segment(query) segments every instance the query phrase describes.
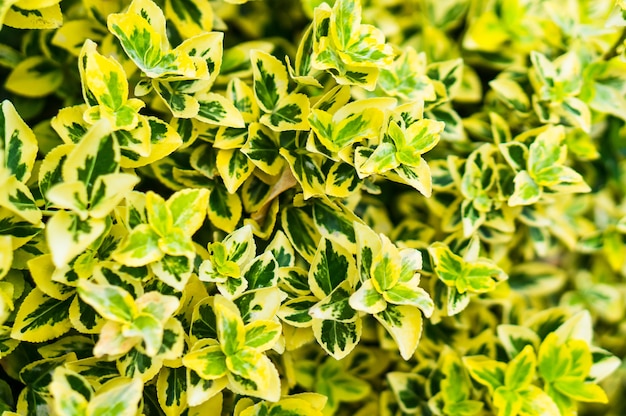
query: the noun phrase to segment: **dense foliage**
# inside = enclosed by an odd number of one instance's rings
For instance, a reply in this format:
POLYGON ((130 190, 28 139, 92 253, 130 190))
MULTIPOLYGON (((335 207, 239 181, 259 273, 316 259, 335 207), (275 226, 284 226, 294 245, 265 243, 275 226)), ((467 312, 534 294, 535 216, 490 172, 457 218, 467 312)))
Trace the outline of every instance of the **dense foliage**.
POLYGON ((348 415, 625 415, 626 393, 626 216, 626 1, 602 0, 171 0, 0 0, 0 72, 3 81, 0 126, 0 406, 3 415, 348 415))

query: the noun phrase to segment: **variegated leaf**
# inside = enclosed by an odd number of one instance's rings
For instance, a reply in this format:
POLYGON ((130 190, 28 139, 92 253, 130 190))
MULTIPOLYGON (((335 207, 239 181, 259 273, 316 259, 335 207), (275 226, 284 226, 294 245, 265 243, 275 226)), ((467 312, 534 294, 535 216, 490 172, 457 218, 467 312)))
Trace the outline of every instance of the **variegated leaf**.
MULTIPOLYGON (((193 271, 195 253, 190 254, 180 255, 173 255, 165 254, 157 261, 151 264, 151 269, 157 278, 169 286, 179 291, 182 291, 186 285, 193 271)), ((192 248, 191 244, 188 248, 192 248)))
POLYGON ((252 123, 258 120, 260 116, 260 110, 252 88, 239 78, 233 78, 227 85, 226 95, 240 112, 246 123, 252 123))
POLYGON ((190 353, 186 354, 183 358, 183 364, 203 379, 213 381, 218 380, 226 375, 228 371, 226 364, 226 356, 219 345, 214 340, 208 340, 194 347, 190 353))
POLYGON ((89 208, 89 199, 87 195, 86 185, 83 182, 77 181, 71 182, 61 182, 49 190, 46 196, 49 201, 55 206, 59 208, 71 211, 79 216, 82 220, 86 220, 89 216, 88 210, 89 208))
POLYGON ((479 259, 473 262, 467 262, 459 256, 451 252, 449 248, 442 243, 435 243, 428 249, 433 258, 435 266, 435 270, 442 281, 447 285, 458 290, 461 294, 467 291, 478 293, 483 293, 494 289, 496 283, 507 278, 505 272, 493 263, 489 261, 479 259))
POLYGON ((382 312, 387 306, 387 302, 374 286, 371 279, 364 281, 361 285, 350 297, 349 301, 352 308, 356 310, 371 314, 376 314, 382 312))
POLYGON ((54 264, 58 268, 65 266, 74 258, 81 253, 99 237, 100 237, 107 227, 107 218, 103 219, 90 218, 82 221, 78 215, 64 211, 57 211, 49 220, 46 227, 46 239, 51 252, 54 264))
POLYGON ((165 15, 172 21, 183 38, 188 38, 205 33, 211 30, 213 26, 214 13, 210 2, 206 0, 168 0, 165 4, 165 15))
POLYGON ((150 191, 146 193, 145 202, 146 212, 148 221, 153 230, 161 237, 167 236, 173 227, 173 216, 169 209, 167 209, 165 201, 162 196, 154 192, 150 191))
POLYGON ((116 363, 93 357, 77 360, 66 364, 66 368, 80 374, 88 380, 93 386, 100 386, 112 379, 119 377, 120 373, 116 367, 116 363))
POLYGON ((275 134, 266 127, 258 123, 251 123, 248 129, 248 139, 241 150, 251 161, 258 168, 269 175, 275 175, 279 174, 284 164, 283 160, 280 156, 280 145, 275 134))
POLYGON ((76 57, 80 56, 81 47, 87 39, 93 40, 97 42, 101 41, 104 34, 101 26, 89 19, 74 19, 66 22, 59 28, 55 31, 51 41, 54 45, 62 48, 66 50, 76 57))
POLYGON ((332 163, 327 177, 325 190, 328 195, 340 198, 345 198, 355 193, 362 185, 356 169, 351 165, 347 163, 332 163))
POLYGON ((428 152, 438 143, 440 133, 443 131, 444 123, 427 119, 423 119, 417 121, 409 126, 404 132, 394 123, 390 123, 388 132, 397 147, 397 157, 399 162, 406 165, 413 166, 420 160, 422 154, 428 152))
POLYGON ((69 318, 72 325, 78 332, 85 334, 97 334, 101 332, 103 326, 106 321, 103 317, 100 316, 92 306, 85 302, 79 296, 75 296, 69 308, 69 318))
POLYGON ((523 170, 516 175, 514 179, 515 189, 508 202, 509 206, 530 205, 535 203, 542 197, 542 189, 532 178, 527 171, 523 170))
POLYGON ((113 413, 123 416, 132 416, 137 412, 142 395, 143 384, 140 378, 117 378, 107 383, 95 396, 89 403, 87 407, 87 414, 93 415, 113 413))
POLYGON ((265 113, 270 113, 276 108, 279 101, 288 95, 288 80, 287 71, 283 64, 276 58, 271 55, 260 50, 254 50, 250 54, 254 79, 254 93, 258 103, 265 113))
POLYGON ((405 305, 417 307, 428 317, 433 314, 434 305, 432 300, 429 295, 424 289, 405 283, 399 283, 394 286, 383 293, 383 298, 389 303, 397 305, 405 305))
MULTIPOLYGON (((42 56, 30 56, 19 63, 12 71, 6 80, 5 88, 10 91, 19 95, 34 98, 46 96, 56 91, 62 85, 64 78, 62 69, 57 63, 42 56)), ((18 16, 20 14, 14 13, 18 16)))
POLYGON ((75 293, 74 288, 54 281, 51 278, 55 271, 55 267, 52 261, 52 257, 49 253, 35 257, 27 262, 28 269, 38 289, 39 289, 46 295, 59 300, 64 300, 66 299, 75 293))
POLYGON ((17 313, 11 332, 11 337, 18 340, 32 342, 40 342, 53 339, 62 335, 71 329, 71 323, 69 319, 69 308, 72 300, 71 296, 63 301, 49 297, 36 287, 25 298, 17 313))
MULTIPOLYGON (((61 138, 65 144, 78 143, 88 130, 89 126, 83 118, 83 115, 88 108, 88 106, 84 104, 61 108, 58 113, 51 120, 51 126, 61 138)), ((95 106, 96 103, 95 98, 91 98, 95 106)))
POLYGON ((390 334, 396 343, 403 359, 408 360, 412 357, 416 349, 420 339, 422 330, 422 317, 420 312, 416 307, 402 305, 398 306, 394 305, 389 305, 386 309, 374 316, 377 320, 390 334))
POLYGON ((312 293, 320 299, 324 299, 346 280, 352 286, 357 275, 356 267, 354 259, 349 251, 338 243, 328 239, 322 238, 319 243, 314 257, 311 262, 311 267, 309 271, 309 285, 312 293))
POLYGON ((246 141, 248 134, 248 128, 243 128, 221 127, 217 131, 215 136, 215 140, 213 146, 217 149, 237 149, 242 147, 246 141))
POLYGON ((470 356, 468 357, 463 357, 463 362, 471 377, 479 383, 488 387, 489 391, 493 392, 505 383, 506 364, 504 363, 489 359, 484 356, 470 356))
POLYGON ((378 141, 380 135, 384 117, 383 109, 396 100, 385 98, 376 98, 356 101, 346 105, 332 115, 319 109, 314 109, 309 117, 309 121, 313 130, 323 145, 331 152, 337 152, 344 148, 365 140, 378 141))
POLYGON ((286 67, 276 58, 260 50, 256 50, 251 53, 251 57, 254 80, 254 93, 259 105, 266 114, 261 118, 261 122, 275 131, 294 130, 306 130, 308 126, 309 103, 306 95, 297 93, 288 95, 288 79, 286 67))
POLYGON ((312 326, 315 337, 318 342, 326 352, 336 360, 340 360, 352 352, 357 345, 361 337, 362 327, 361 319, 351 322, 340 322, 332 320, 314 320, 312 326))
POLYGON ((242 395, 256 397, 274 402, 280 398, 281 388, 280 378, 277 369, 268 357, 251 349, 243 349, 239 354, 227 358, 231 365, 231 370, 228 374, 229 383, 228 388, 235 393, 242 395))
MULTIPOLYGON (((150 357, 138 345, 134 347, 128 348, 122 357, 118 359, 116 363, 117 371, 116 378, 120 375, 130 378, 139 379, 145 383, 154 378, 163 367, 163 360, 159 357, 150 357)), ((100 352, 98 350, 94 350, 94 356, 98 357, 105 354, 100 352)), ((136 344, 138 339, 131 339, 126 340, 136 344)), ((113 351, 109 345, 106 345, 105 350, 113 351)), ((104 328, 101 334, 101 340, 104 333, 104 328)))
POLYGON ((129 267, 138 267, 146 265, 159 260, 164 254, 160 249, 158 245, 159 239, 159 235, 147 224, 140 224, 131 231, 112 255, 115 260, 129 267))
POLYGON ((308 153, 293 151, 281 148, 280 153, 286 160, 289 165, 294 176, 298 181, 302 188, 305 199, 308 199, 314 196, 325 196, 325 177, 320 168, 320 160, 319 155, 312 155, 308 153))
POLYGON ((190 415, 201 416, 203 411, 221 409, 221 392, 228 384, 228 380, 226 376, 215 380, 206 380, 198 376, 196 372, 192 370, 187 370, 187 401, 190 406, 195 406, 191 408, 190 415), (193 413, 195 409, 199 409, 197 413, 193 413), (207 408, 203 409, 204 406, 208 406, 207 408))
POLYGON ((2 166, 8 170, 19 181, 25 183, 30 177, 34 164, 38 149, 38 144, 34 133, 22 119, 11 102, 6 100, 1 103, 0 124, 3 133, 1 138, 2 146, 0 148, 3 152, 2 166))
POLYGON ((122 154, 123 158, 120 162, 121 166, 126 168, 141 167, 155 162, 162 159, 177 149, 182 144, 182 140, 177 131, 168 124, 156 117, 148 116, 143 121, 140 115, 140 121, 137 129, 131 132, 131 136, 135 139, 139 138, 139 142, 131 148, 138 147, 141 152, 131 157, 126 149, 122 149, 122 154), (149 152, 146 156, 142 155, 145 149, 149 152))
POLYGON ((242 266, 246 265, 251 260, 252 260, 256 251, 256 244, 255 244, 251 228, 248 226, 244 226, 231 233, 222 240, 224 246, 226 251, 228 260, 233 261, 242 266))
POLYGON ((134 186, 138 184, 139 180, 137 176, 125 173, 115 173, 99 176, 96 180, 94 186, 91 200, 89 202, 89 215, 94 218, 104 218, 131 192, 134 186))
POLYGON ((418 411, 420 404, 425 398, 420 394, 420 387, 426 384, 426 380, 420 374, 400 372, 389 372, 386 377, 400 407, 404 412, 411 413, 418 411))
POLYGON ((274 346, 278 340, 282 332, 282 327, 279 322, 266 320, 255 320, 245 326, 245 345, 260 352, 266 351, 274 346))
POLYGON ((319 99, 313 106, 313 108, 321 110, 330 114, 335 114, 338 110, 346 105, 350 100, 350 87, 343 85, 338 85, 332 88, 319 99))
POLYGON ((248 290, 276 286, 278 281, 278 264, 271 252, 265 252, 265 253, 257 257, 248 264, 244 270, 242 270, 243 276, 248 282, 248 290))
POLYGON ((363 178, 376 173, 383 174, 393 169, 397 168, 400 164, 396 156, 396 148, 391 142, 383 142, 375 148, 357 147, 355 154, 355 166, 360 177, 363 178))
POLYGON ((243 322, 239 311, 233 302, 219 295, 214 298, 214 309, 216 317, 217 333, 223 352, 228 356, 232 355, 245 346, 245 331, 243 322))
POLYGON ((163 410, 167 416, 180 415, 187 407, 187 369, 182 366, 177 368, 164 368, 159 374, 157 381, 157 399, 163 410))
MULTIPOLYGON (((95 42, 87 41, 84 46, 81 54, 84 70, 81 74, 85 92, 89 97, 93 97, 99 106, 92 121, 96 121, 100 118, 108 118, 116 129, 122 128, 128 130, 134 128, 138 121, 138 110, 144 106, 143 101, 136 99, 128 99, 128 82, 122 66, 114 59, 103 56, 97 52, 95 42)), ((92 114, 88 109, 88 114, 92 114)))
POLYGON ((378 255, 382 248, 382 243, 380 237, 368 226, 359 222, 354 222, 354 229, 355 235, 357 242, 357 265, 361 282, 364 282, 370 278, 370 274, 373 264, 373 258, 378 255))
POLYGON ((215 93, 204 92, 194 97, 198 101, 199 107, 198 112, 195 119, 206 123, 229 127, 240 128, 246 127, 242 115, 232 102, 220 95, 215 93))
POLYGON ((0 195, 0 207, 3 207, 25 220, 36 227, 41 226, 42 213, 38 208, 33 196, 28 187, 14 176, 9 176, 1 183, 3 191, 0 195))
POLYGON ((207 297, 197 303, 194 308, 191 320, 190 337, 193 342, 202 339, 217 339, 217 330, 215 313, 213 309, 213 297, 207 297))
POLYGON ((46 155, 40 167, 38 178, 39 189, 42 195, 45 197, 50 189, 55 185, 62 182, 62 165, 73 146, 65 144, 67 145, 60 145, 56 147, 46 155))
POLYGON ((173 220, 173 226, 181 229, 187 235, 191 236, 200 228, 204 220, 209 197, 209 191, 202 189, 186 189, 175 193, 167 200, 166 204, 167 208, 171 213, 173 220))
POLYGON ((153 81, 152 85, 154 89, 163 101, 163 102, 171 112, 173 116, 178 118, 189 119, 197 116, 200 110, 200 105, 197 99, 190 94, 184 92, 177 89, 176 88, 177 81, 170 82, 166 81, 153 81))
POLYGON ((142 72, 151 78, 157 78, 167 76, 195 77, 196 72, 194 61, 187 55, 179 55, 167 50, 168 43, 165 31, 165 20, 161 10, 149 0, 135 0, 129 11, 125 13, 112 14, 108 16, 107 23, 109 31, 118 38, 122 47, 128 56, 142 72), (144 14, 135 14, 143 10, 144 14))
POLYGON ((284 231, 298 253, 304 257, 308 261, 312 261, 316 253, 321 236, 314 223, 311 217, 304 211, 294 207, 286 207, 281 214, 281 224, 284 231))
POLYGON ((295 264, 295 253, 293 247, 288 239, 284 233, 280 230, 278 230, 271 241, 266 250, 272 252, 273 255, 279 267, 293 267, 295 264))
POLYGON ((319 302, 319 299, 313 296, 302 296, 290 300, 284 303, 280 308, 277 315, 285 322, 295 327, 303 327, 301 328, 310 327, 313 323, 313 319, 309 313, 309 311, 313 306, 319 302))
POLYGON ((98 284, 82 280, 78 288, 78 293, 82 300, 90 305, 102 316, 109 320, 122 323, 127 323, 132 321, 138 312, 135 302, 130 293, 119 287, 108 284, 98 284))
POLYGON ((437 97, 433 81, 426 74, 426 54, 422 52, 418 54, 415 49, 411 47, 407 47, 402 54, 395 59, 391 65, 381 68, 378 82, 381 88, 390 95, 397 96, 406 100, 414 100, 435 101, 437 97))
POLYGON ((393 181, 406 184, 414 188, 426 197, 430 197, 432 194, 432 178, 430 168, 426 161, 421 157, 412 165, 402 164, 391 171, 387 172, 386 177, 393 181))
POLYGON ((64 181, 68 182, 79 181, 84 183, 86 187, 88 197, 91 197, 94 185, 96 180, 99 176, 117 172, 119 168, 120 152, 119 145, 113 138, 110 133, 108 123, 102 121, 91 127, 78 145, 74 147, 67 157, 62 170, 64 181))
POLYGON ((356 311, 349 302, 350 297, 353 292, 349 280, 345 280, 340 284, 327 296, 312 307, 309 311, 309 315, 315 319, 328 320, 332 320, 340 322, 353 322, 359 317, 356 311))
POLYGON ((318 7, 315 12, 314 21, 314 26, 319 28, 323 21, 325 30, 320 30, 314 34, 312 67, 321 70, 333 68, 332 74, 339 84, 358 85, 370 90, 374 89, 379 67, 391 64, 393 59, 393 53, 390 46, 384 43, 384 34, 378 29, 369 25, 360 25, 361 5, 359 1, 348 1, 337 1, 332 9, 318 7))
POLYGON ((52 408, 59 414, 76 415, 86 413, 88 402, 94 394, 93 389, 87 380, 79 374, 59 366, 54 370, 49 388, 51 394, 53 398, 52 408))
POLYGON ((54 2, 51 4, 45 4, 40 7, 36 7, 32 9, 22 9, 16 10, 15 8, 7 10, 3 23, 8 26, 20 29, 55 29, 59 27, 63 24, 63 17, 59 2, 54 2))
POLYGON ((372 260, 372 265, 370 271, 373 286, 381 293, 393 288, 398 283, 401 276, 402 266, 402 259, 399 251, 385 235, 381 236, 382 246, 380 251, 372 260))
POLYGON ((244 324, 248 324, 254 321, 261 320, 271 320, 275 318, 281 305, 281 303, 287 296, 282 290, 275 286, 257 289, 249 290, 244 293, 233 300, 240 311, 244 324))
POLYGON ((221 149, 217 153, 217 168, 228 192, 234 194, 248 177, 251 175, 254 169, 254 164, 243 152, 238 149, 225 150, 221 149))
POLYGON ((273 110, 261 117, 260 122, 275 131, 302 130, 308 130, 309 126, 308 119, 310 106, 308 96, 300 93, 292 93, 280 99, 273 110))
POLYGON ((489 82, 489 85, 501 100, 508 106, 518 112, 526 114, 531 110, 531 105, 527 94, 519 84, 513 80, 502 77, 499 77, 489 82))
POLYGON ((26 361, 21 368, 18 369, 20 381, 27 386, 22 391, 18 397, 16 407, 22 413, 33 413, 38 411, 47 413, 51 413, 50 398, 48 387, 52 380, 53 369, 61 367, 69 361, 76 360, 76 353, 70 353, 61 357, 39 359, 35 361, 26 361))
POLYGON ((293 67, 289 61, 289 57, 286 57, 287 61, 287 68, 292 79, 298 84, 317 87, 321 88, 323 86, 314 77, 314 71, 311 66, 311 57, 313 50, 313 25, 309 25, 302 36, 299 43, 293 67))

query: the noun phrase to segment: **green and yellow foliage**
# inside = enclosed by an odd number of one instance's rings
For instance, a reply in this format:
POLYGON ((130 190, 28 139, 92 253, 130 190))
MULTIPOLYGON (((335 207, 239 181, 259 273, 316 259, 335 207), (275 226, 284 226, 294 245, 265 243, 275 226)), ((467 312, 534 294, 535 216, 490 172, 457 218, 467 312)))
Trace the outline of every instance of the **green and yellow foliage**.
POLYGON ((0 0, 0 379, 0 415, 94 415, 382 416, 429 415, 471 416, 626 415, 626 136, 626 1, 601 0, 0 0))

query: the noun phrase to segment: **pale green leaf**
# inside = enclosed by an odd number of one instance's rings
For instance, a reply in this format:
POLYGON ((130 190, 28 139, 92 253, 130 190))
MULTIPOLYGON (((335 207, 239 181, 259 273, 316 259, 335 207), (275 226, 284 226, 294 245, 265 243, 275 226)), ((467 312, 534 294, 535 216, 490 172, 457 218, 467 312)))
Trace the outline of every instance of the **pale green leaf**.
POLYGON ((531 345, 526 345, 519 354, 510 361, 507 367, 505 375, 505 384, 508 389, 519 391, 524 389, 530 385, 534 378, 536 369, 536 357, 534 349, 531 345))
POLYGON ((87 413, 90 416, 104 416, 112 414, 123 416, 131 416, 135 414, 142 396, 143 384, 140 378, 129 379, 127 378, 118 378, 105 385, 88 404, 87 413))
POLYGON ((252 322, 245 326, 245 346, 253 348, 260 352, 262 352, 272 347, 278 340, 282 332, 282 327, 280 323, 273 321, 268 321, 259 320, 252 322))
POLYGON ((384 297, 376 289, 372 283, 371 279, 364 281, 361 285, 350 297, 350 306, 354 309, 371 314, 375 314, 381 312, 387 307, 387 303, 384 297))
POLYGON ((498 388, 505 384, 505 380, 506 364, 488 358, 484 356, 471 356, 469 357, 463 357, 463 362, 471 377, 480 384, 487 386, 492 393, 498 388))
POLYGON ((112 255, 115 260, 127 266, 134 267, 140 267, 159 260, 164 254, 159 248, 159 235, 155 233, 153 229, 147 224, 140 224, 131 231, 112 255))

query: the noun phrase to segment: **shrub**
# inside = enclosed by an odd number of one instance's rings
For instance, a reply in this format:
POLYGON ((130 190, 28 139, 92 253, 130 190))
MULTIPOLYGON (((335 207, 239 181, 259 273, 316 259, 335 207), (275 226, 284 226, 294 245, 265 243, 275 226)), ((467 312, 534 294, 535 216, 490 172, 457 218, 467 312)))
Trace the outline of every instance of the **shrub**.
POLYGON ((626 2, 586 0, 337 0, 324 3, 318 0, 133 0, 13 0, 0 3, 0 67, 5 80, 0 117, 0 408, 4 414, 114 415, 492 415, 623 415, 626 373, 620 359, 626 354, 624 315, 626 262, 626 63, 624 53, 626 2))

